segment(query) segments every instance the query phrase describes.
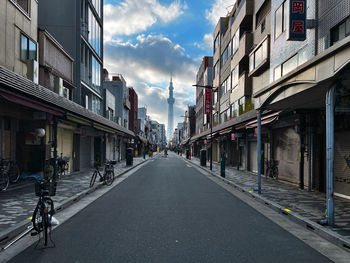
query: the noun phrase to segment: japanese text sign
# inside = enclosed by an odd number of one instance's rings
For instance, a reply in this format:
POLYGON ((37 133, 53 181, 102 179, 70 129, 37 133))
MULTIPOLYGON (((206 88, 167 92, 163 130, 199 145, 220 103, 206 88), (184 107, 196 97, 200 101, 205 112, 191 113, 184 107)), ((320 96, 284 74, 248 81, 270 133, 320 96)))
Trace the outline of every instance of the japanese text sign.
POLYGON ((306 0, 290 0, 289 11, 289 24, 287 28, 287 40, 296 41, 304 41, 306 38, 306 17, 307 5, 306 0))
POLYGON ((211 113, 210 109, 211 111, 211 90, 210 88, 206 88, 205 91, 205 114, 209 114, 211 113))

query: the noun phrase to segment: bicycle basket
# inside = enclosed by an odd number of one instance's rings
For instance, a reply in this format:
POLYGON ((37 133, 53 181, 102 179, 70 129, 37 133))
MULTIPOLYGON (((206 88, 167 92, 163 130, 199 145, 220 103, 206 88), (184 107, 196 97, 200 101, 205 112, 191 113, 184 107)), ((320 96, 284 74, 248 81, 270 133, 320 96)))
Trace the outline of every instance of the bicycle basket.
POLYGON ((45 180, 41 179, 35 182, 35 192, 36 196, 41 196, 43 194, 48 194, 49 192, 49 182, 45 180))

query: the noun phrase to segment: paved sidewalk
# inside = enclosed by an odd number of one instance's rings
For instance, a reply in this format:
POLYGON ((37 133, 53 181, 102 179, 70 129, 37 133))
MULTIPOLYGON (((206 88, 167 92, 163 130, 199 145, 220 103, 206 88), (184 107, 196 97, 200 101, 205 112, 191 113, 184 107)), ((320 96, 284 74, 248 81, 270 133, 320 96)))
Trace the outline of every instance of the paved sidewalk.
MULTIPOLYGON (((5 232, 9 229, 14 227, 30 217, 32 214, 38 200, 38 197, 35 196, 34 187, 34 181, 31 183, 26 183, 21 187, 15 187, 6 191, 0 192, 0 234, 5 232)), ((89 189, 89 185, 93 169, 89 169, 84 171, 72 173, 62 178, 58 181, 56 196, 52 197, 56 207, 71 198, 80 194, 80 193, 89 189)), ((126 166, 126 161, 124 160, 115 165, 115 175, 117 176, 133 167, 149 159, 147 156, 145 160, 141 157, 133 159, 133 166, 126 166)))
MULTIPOLYGON (((291 211, 316 223, 321 219, 325 219, 326 202, 324 193, 314 192, 309 192, 305 190, 301 190, 292 185, 272 179, 267 179, 262 175, 262 191, 261 196, 266 199, 271 201, 291 211)), ((350 242, 350 200, 337 197, 335 197, 335 217, 336 227, 325 227, 339 234, 350 242)), ((247 192, 257 189, 257 175, 246 171, 238 171, 235 168, 226 166, 225 178, 246 191, 247 192)), ((213 163, 213 171, 216 175, 220 175, 220 165, 216 163, 213 163)), ((200 160, 192 156, 191 160, 186 160, 200 166, 200 160)), ((209 164, 207 161, 207 166, 205 167, 209 172, 209 164)))

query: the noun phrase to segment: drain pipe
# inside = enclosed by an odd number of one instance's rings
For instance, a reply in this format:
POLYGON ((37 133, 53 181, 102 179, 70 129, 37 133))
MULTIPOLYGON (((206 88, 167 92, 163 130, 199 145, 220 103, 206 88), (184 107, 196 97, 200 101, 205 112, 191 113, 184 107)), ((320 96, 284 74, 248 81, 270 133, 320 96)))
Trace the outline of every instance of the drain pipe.
POLYGON ((258 174, 258 193, 261 194, 261 110, 258 110, 257 113, 257 156, 258 174))

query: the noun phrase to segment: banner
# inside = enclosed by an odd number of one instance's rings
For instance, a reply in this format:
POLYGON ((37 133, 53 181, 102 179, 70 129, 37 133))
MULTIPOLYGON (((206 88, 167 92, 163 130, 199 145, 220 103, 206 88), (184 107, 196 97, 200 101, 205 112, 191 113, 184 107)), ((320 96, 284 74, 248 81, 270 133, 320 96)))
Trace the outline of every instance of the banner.
POLYGON ((205 91, 205 114, 210 114, 211 112, 211 90, 210 88, 206 88, 205 91))
POLYGON ((306 38, 306 15, 307 5, 306 0, 290 0, 289 11, 289 25, 287 29, 287 40, 294 41, 304 41, 306 38))

